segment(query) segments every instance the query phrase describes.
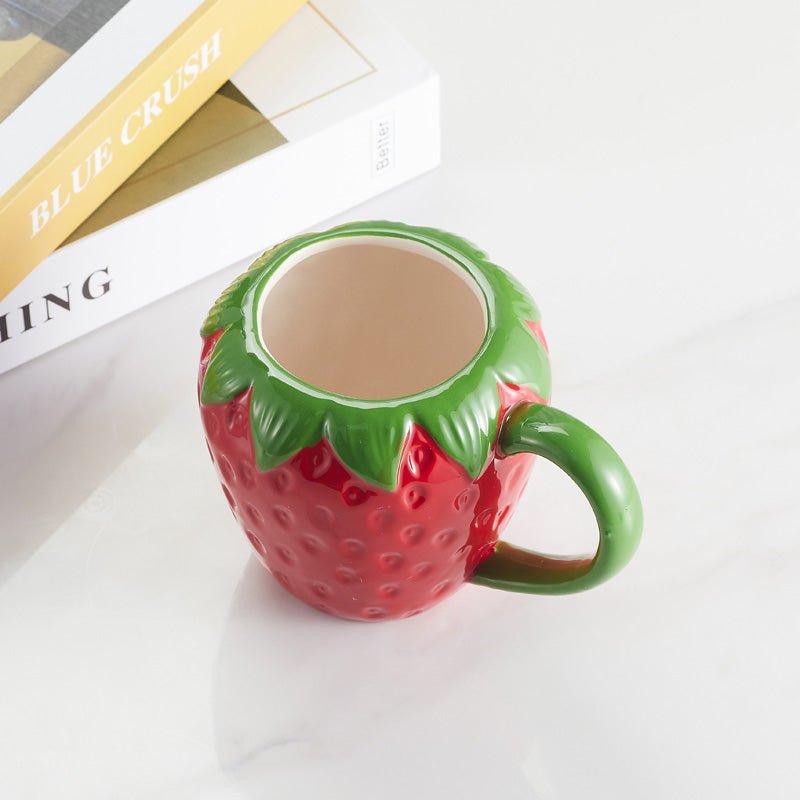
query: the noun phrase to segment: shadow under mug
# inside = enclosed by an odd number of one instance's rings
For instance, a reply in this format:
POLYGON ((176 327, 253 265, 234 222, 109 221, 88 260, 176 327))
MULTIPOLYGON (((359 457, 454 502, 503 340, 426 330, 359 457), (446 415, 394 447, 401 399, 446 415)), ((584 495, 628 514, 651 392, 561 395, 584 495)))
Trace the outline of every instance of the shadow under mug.
POLYGON ((551 370, 537 306, 516 280, 468 242, 450 233, 391 222, 363 222, 298 236, 266 252, 218 298, 204 325, 198 389, 205 436, 227 501, 261 562, 286 589, 315 608, 344 618, 374 620, 413 616, 447 597, 466 582, 526 593, 557 594, 585 590, 611 577, 631 559, 641 536, 642 510, 636 486, 619 456, 605 440, 577 419, 548 405, 551 370), (589 557, 557 557, 524 550, 498 539, 512 515, 536 454, 554 462, 576 482, 591 504, 600 530, 597 552, 589 557))

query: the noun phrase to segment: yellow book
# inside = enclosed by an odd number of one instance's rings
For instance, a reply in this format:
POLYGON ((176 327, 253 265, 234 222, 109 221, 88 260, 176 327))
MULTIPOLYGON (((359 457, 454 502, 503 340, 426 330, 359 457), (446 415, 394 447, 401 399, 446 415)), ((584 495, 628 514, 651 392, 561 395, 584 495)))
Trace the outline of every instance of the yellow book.
POLYGON ((149 0, 25 0, 11 5, 0 4, 0 196, 0 299, 6 296, 41 261, 62 242, 227 80, 230 75, 303 4, 303 0, 172 0, 155 7, 149 0))

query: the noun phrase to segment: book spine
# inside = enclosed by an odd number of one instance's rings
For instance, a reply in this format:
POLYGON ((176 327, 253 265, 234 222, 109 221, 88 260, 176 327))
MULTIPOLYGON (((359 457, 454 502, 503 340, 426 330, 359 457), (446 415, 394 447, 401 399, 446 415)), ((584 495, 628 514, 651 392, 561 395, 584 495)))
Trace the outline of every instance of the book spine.
POLYGON ((436 167, 440 160, 439 79, 433 72, 425 80, 405 92, 307 138, 286 144, 230 171, 57 250, 0 306, 0 374, 200 279, 263 250, 303 230, 436 167))
POLYGON ((207 0, 16 184, 0 201, 0 300, 6 296, 172 134, 227 80, 232 73, 303 4, 304 0, 207 0))

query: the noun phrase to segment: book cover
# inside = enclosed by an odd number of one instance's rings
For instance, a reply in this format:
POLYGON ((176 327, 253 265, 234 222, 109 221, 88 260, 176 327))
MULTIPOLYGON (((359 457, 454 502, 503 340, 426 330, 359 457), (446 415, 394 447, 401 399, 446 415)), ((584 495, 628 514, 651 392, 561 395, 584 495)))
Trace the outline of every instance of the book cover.
POLYGON ((4 297, 51 251, 55 248, 226 81, 232 72, 302 5, 302 0, 177 0, 157 7, 143 0, 59 0, 54 3, 22 0, 0 6, 0 152, 15 154, 0 164, 0 298, 4 297))

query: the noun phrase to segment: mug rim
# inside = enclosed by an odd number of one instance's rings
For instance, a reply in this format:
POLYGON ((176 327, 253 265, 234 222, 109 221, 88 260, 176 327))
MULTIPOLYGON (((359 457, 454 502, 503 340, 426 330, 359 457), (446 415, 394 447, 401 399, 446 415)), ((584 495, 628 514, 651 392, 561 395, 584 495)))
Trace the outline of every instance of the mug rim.
POLYGON ((305 394, 360 408, 382 407, 413 402, 430 398, 448 390, 455 382, 473 369, 487 349, 496 330, 496 307, 495 296, 490 283, 474 261, 464 255, 416 231, 365 227, 356 229, 340 230, 335 228, 285 243, 268 256, 261 268, 262 273, 247 292, 242 303, 243 320, 247 349, 264 363, 269 372, 305 394), (340 242, 333 247, 345 246, 356 238, 378 244, 381 240, 394 239, 413 246, 413 251, 428 256, 438 263, 456 272, 466 273, 463 279, 479 299, 483 314, 485 330, 480 345, 466 364, 442 381, 417 392, 389 398, 360 398, 331 391, 302 380, 274 357, 264 341, 261 322, 264 305, 272 289, 288 270, 322 249, 327 242, 340 242))

